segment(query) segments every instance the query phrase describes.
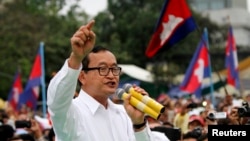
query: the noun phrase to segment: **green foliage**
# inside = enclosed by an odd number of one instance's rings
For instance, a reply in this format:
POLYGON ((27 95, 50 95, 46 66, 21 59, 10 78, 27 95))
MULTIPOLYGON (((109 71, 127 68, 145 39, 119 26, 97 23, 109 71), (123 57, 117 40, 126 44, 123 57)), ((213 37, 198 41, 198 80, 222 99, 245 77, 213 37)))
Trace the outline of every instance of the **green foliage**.
POLYGON ((0 67, 1 76, 0 83, 0 91, 1 97, 5 98, 11 87, 13 81, 14 75, 18 68, 20 69, 22 77, 23 84, 24 88, 29 76, 30 72, 41 41, 45 42, 45 66, 46 80, 47 84, 51 78, 51 74, 57 71, 64 62, 68 56, 70 52, 70 44, 69 40, 72 35, 79 26, 79 22, 76 17, 72 16, 74 12, 70 11, 71 15, 62 16, 58 16, 57 14, 61 7, 56 7, 54 1, 50 1, 50 3, 45 3, 46 1, 41 2, 30 0, 17 0, 14 2, 6 3, 1 6, 5 7, 0 11, 0 26, 1 24, 0 33, 0 60, 1 58, 0 67))

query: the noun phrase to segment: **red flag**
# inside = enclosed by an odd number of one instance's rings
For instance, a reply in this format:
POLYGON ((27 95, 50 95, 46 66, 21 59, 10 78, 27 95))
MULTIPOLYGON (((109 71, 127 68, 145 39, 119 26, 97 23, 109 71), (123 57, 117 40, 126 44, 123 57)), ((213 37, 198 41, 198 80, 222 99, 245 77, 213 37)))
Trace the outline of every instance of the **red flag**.
POLYGON ((161 15, 159 19, 155 30, 152 36, 146 51, 146 56, 150 58, 154 56, 158 51, 164 47, 165 47, 165 49, 169 48, 187 36, 188 34, 196 29, 196 25, 194 20, 192 17, 191 13, 185 0, 166 0, 164 5, 162 9, 161 15))
POLYGON ((227 71, 227 82, 228 84, 233 86, 238 89, 239 89, 240 84, 239 83, 238 65, 238 63, 237 50, 235 40, 233 34, 233 30, 231 26, 229 28, 227 41, 225 51, 226 55, 226 59, 225 63, 227 71))
POLYGON ((37 102, 39 95, 40 88, 42 75, 42 69, 41 54, 41 50, 40 48, 37 54, 33 65, 32 70, 30 74, 29 79, 27 83, 23 93, 21 95, 19 102, 19 108, 24 104, 29 107, 35 110, 37 105, 37 102))
POLYGON ((12 107, 16 112, 17 110, 17 108, 20 95, 23 91, 23 89, 21 79, 21 75, 19 71, 17 71, 15 75, 14 80, 12 87, 8 96, 8 102, 12 107))
POLYGON ((187 70, 185 76, 184 80, 180 86, 181 90, 191 93, 195 93, 197 97, 200 97, 201 95, 201 86, 203 78, 208 77, 210 76, 209 69, 210 69, 209 60, 209 56, 208 49, 204 40, 204 37, 200 42, 195 53, 187 70))

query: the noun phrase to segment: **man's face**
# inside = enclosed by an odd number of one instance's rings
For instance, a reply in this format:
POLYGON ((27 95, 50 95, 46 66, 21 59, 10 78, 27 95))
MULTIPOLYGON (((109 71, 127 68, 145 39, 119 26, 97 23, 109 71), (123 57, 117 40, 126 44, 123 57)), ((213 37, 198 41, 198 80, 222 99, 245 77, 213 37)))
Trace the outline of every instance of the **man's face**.
MULTIPOLYGON (((86 92, 93 96, 103 96, 107 97, 111 95, 112 94, 114 94, 118 86, 119 82, 119 76, 120 75, 116 76, 113 74, 111 69, 109 69, 109 73, 105 76, 101 76, 98 70, 96 69, 97 70, 93 70, 86 72, 88 73, 82 72, 84 76, 83 79, 83 87, 86 92)), ((89 54, 89 58, 90 62, 89 63, 88 68, 99 67, 103 67, 112 68, 117 67, 117 64, 115 56, 112 53, 108 51, 101 51, 101 52, 89 54)))
POLYGON ((189 123, 189 129, 192 130, 196 128, 197 127, 202 127, 201 123, 197 120, 195 120, 189 123))

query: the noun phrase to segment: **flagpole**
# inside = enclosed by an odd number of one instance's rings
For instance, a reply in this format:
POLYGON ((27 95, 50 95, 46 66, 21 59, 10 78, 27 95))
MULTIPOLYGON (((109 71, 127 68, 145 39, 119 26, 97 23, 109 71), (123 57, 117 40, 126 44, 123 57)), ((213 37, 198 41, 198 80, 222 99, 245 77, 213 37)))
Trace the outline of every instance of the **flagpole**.
POLYGON ((42 103, 43 113, 43 117, 46 117, 47 112, 45 111, 47 111, 46 108, 46 97, 45 90, 46 92, 45 83, 45 72, 44 57, 44 43, 42 42, 40 42, 40 48, 39 48, 41 53, 41 57, 42 71, 41 83, 42 91, 42 103))
MULTIPOLYGON (((214 90, 212 76, 212 69, 210 55, 210 51, 208 56, 209 64, 210 68, 209 66, 210 81, 210 91, 212 104, 215 106, 215 105, 214 90)), ((205 42, 206 46, 208 49, 209 50, 208 34, 207 28, 204 28, 205 42)))

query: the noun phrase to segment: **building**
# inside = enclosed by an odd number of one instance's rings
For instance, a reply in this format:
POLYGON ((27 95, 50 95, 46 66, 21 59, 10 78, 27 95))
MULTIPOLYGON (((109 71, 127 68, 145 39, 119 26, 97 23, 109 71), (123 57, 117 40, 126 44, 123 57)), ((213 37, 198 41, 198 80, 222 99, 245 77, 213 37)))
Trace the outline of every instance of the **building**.
POLYGON ((250 46, 250 25, 249 23, 250 19, 250 15, 248 3, 250 4, 250 0, 188 0, 190 5, 192 9, 196 11, 202 15, 207 17, 212 21, 218 24, 219 25, 225 25, 229 23, 232 25, 235 39, 236 41, 237 46, 239 46, 245 48, 249 48, 250 46))

